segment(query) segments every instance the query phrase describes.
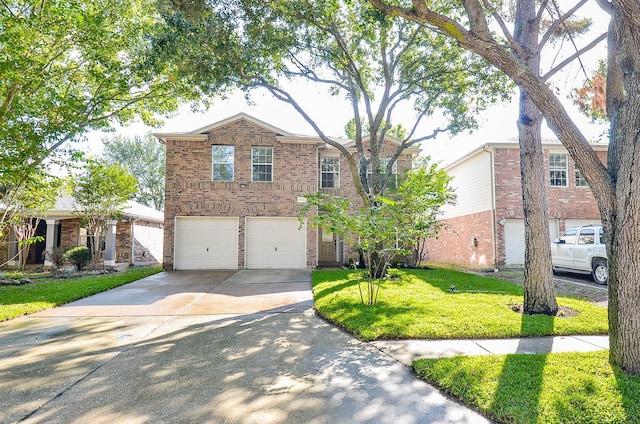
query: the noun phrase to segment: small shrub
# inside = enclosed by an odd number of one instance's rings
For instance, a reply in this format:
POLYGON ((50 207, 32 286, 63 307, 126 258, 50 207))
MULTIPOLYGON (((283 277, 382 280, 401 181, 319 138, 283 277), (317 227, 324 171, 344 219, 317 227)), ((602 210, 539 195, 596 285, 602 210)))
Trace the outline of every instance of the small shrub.
POLYGON ((79 271, 90 262, 91 258, 91 253, 89 248, 80 246, 69 249, 64 253, 64 259, 69 262, 76 266, 79 271))
POLYGON ((60 269, 64 265, 65 257, 65 253, 66 249, 61 247, 55 247, 45 252, 46 257, 53 265, 56 270, 60 269))

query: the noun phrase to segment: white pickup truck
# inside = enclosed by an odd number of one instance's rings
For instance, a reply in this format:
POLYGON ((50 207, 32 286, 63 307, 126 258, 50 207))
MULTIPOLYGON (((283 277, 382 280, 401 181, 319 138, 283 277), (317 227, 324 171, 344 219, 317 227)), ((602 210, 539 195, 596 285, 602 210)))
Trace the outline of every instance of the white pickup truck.
POLYGON ((603 228, 599 225, 588 225, 569 229, 558 238, 553 241, 551 248, 553 270, 587 274, 591 273, 595 282, 603 285, 607 284, 608 276, 608 271, 607 258, 603 234, 603 228))

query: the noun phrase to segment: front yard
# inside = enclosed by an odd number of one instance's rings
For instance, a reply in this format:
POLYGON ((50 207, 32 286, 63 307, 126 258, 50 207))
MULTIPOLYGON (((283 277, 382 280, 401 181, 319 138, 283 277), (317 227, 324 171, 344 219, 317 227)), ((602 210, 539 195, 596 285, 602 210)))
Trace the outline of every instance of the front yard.
MULTIPOLYGON (((515 305, 522 304, 523 288, 504 280, 440 268, 425 270, 392 270, 399 278, 383 281, 376 306, 362 306, 357 286, 358 276, 354 270, 316 271, 312 277, 316 311, 323 317, 364 340, 416 338, 443 339, 522 337, 553 335, 607 334, 607 309, 584 299, 565 297, 557 298, 564 314, 555 317, 527 316, 515 311, 515 305)), ((555 353, 528 355, 518 354, 417 360, 414 364, 417 374, 422 378, 479 410, 492 419, 504 423, 640 423, 640 377, 632 376, 610 366, 607 351, 588 353, 555 353)))
POLYGON ((120 272, 102 275, 86 275, 75 278, 61 279, 53 277, 36 279, 30 284, 18 286, 0 286, 0 321, 6 320, 50 308, 89 296, 148 276, 162 271, 161 266, 150 266, 148 267, 136 267, 120 272))
POLYGON ((552 317, 523 315, 517 311, 522 303, 523 287, 506 281, 440 268, 441 269, 392 271, 398 274, 398 279, 382 281, 378 302, 373 306, 364 306, 360 300, 356 271, 350 270, 316 271, 313 276, 315 307, 320 315, 364 340, 416 338, 445 339, 523 337, 554 335, 589 334, 607 334, 607 310, 588 301, 565 297, 557 298, 562 309, 561 316, 552 317))

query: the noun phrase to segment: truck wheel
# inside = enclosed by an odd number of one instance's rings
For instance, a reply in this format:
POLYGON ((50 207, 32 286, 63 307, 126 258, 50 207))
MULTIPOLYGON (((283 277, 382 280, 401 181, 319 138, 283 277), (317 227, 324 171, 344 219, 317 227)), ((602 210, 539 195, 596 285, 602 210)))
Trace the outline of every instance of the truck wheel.
POLYGON ((608 266, 605 260, 600 259, 596 261, 593 265, 592 274, 594 281, 598 284, 602 285, 606 285, 608 280, 608 266))

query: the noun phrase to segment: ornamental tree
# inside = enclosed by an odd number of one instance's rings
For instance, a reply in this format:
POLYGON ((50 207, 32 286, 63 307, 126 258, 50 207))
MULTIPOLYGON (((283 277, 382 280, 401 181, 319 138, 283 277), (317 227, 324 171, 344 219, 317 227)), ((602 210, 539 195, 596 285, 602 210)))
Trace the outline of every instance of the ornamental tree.
POLYGON ((21 186, 13 188, 11 192, 7 193, 7 198, 11 199, 9 210, 4 214, 7 219, 7 227, 12 230, 18 243, 17 254, 19 267, 23 268, 26 263, 31 246, 37 242, 42 241, 42 237, 36 237, 35 233, 40 222, 47 210, 53 207, 59 193, 61 184, 60 179, 43 174, 32 174, 26 179, 21 186))
POLYGON ((306 196, 307 202, 300 211, 300 219, 308 215, 312 216, 311 226, 325 228, 339 235, 363 257, 368 268, 366 288, 361 291, 362 302, 370 306, 376 302, 381 277, 385 276, 389 264, 400 255, 414 256, 422 240, 437 236, 440 226, 438 219, 443 205, 455 203, 455 196, 450 187, 451 177, 436 164, 429 164, 429 158, 421 158, 414 169, 408 171, 396 190, 376 198, 372 205, 354 209, 351 201, 345 198, 324 193, 318 193, 306 196), (318 213, 309 214, 317 209, 318 213))
POLYGON ((95 269, 99 261, 100 254, 104 251, 103 246, 106 234, 112 223, 123 215, 126 202, 133 198, 137 190, 137 180, 119 164, 109 164, 97 161, 89 161, 82 173, 71 178, 72 194, 77 204, 76 214, 80 217, 81 223, 87 230, 87 234, 90 240, 92 257, 92 265, 95 269))

